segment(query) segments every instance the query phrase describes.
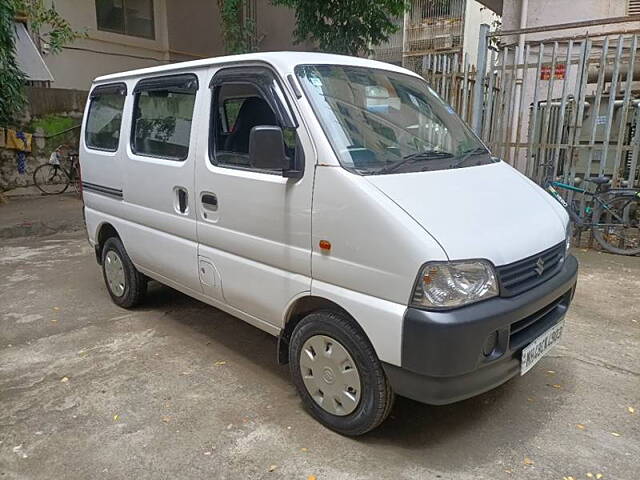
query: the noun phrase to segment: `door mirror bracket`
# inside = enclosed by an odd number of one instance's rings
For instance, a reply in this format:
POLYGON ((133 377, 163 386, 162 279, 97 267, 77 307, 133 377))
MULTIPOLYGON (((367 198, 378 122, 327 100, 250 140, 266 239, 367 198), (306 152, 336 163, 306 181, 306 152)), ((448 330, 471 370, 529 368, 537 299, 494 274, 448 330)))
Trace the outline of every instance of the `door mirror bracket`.
POLYGON ((294 153, 294 157, 289 169, 288 169, 283 172, 283 176, 287 178, 299 179, 304 176, 304 171, 305 161, 304 150, 297 134, 296 133, 296 137, 294 153))

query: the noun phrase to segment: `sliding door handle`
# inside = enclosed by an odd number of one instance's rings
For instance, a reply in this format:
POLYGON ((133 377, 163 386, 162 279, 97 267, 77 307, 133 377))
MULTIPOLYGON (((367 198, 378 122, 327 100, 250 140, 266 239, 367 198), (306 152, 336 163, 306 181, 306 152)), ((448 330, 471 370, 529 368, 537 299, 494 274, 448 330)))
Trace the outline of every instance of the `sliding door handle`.
POLYGON ((174 191, 176 196, 174 207, 177 212, 178 213, 183 215, 187 214, 188 208, 188 193, 186 189, 182 187, 174 187, 174 191))

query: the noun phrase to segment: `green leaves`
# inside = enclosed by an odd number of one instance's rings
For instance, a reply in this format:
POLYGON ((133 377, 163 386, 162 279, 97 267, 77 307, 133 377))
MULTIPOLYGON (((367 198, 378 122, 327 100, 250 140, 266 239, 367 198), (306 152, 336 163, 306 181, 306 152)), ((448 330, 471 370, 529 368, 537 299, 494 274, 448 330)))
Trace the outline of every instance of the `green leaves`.
POLYGON ((16 120, 16 118, 24 108, 26 100, 23 89, 26 79, 24 73, 18 68, 15 57, 16 53, 15 47, 14 26, 15 19, 17 14, 26 17, 30 30, 39 40, 46 42, 51 53, 58 53, 63 46, 86 34, 86 33, 73 30, 67 21, 58 14, 53 5, 49 7, 45 6, 43 0, 3 0, 0 4, 0 86, 0 124, 6 124, 16 120), (46 28, 46 33, 40 35, 40 30, 46 28))
POLYGON ((15 59, 14 20, 17 10, 17 2, 14 0, 0 2, 0 119, 0 124, 4 124, 10 122, 18 112, 20 112, 24 106, 25 100, 23 89, 25 78, 24 74, 18 67, 15 59))
POLYGON ((233 54, 247 53, 255 50, 256 39, 255 36, 255 21, 247 15, 244 0, 218 0, 224 44, 226 53, 233 54))
POLYGON ((370 52, 370 47, 388 40, 389 36, 400 28, 394 20, 402 17, 407 6, 406 0, 378 0, 374 2, 367 0, 272 0, 272 4, 286 6, 292 8, 296 11, 296 27, 295 34, 297 43, 309 40, 316 43, 321 51, 351 55, 366 54, 370 52))
POLYGON ((86 31, 78 31, 73 29, 70 25, 67 20, 60 16, 53 3, 48 7, 45 5, 43 0, 12 0, 18 5, 18 10, 25 13, 29 23, 30 30, 36 34, 40 40, 47 43, 50 53, 54 54, 60 52, 63 46, 70 43, 79 38, 86 36, 86 31), (41 29, 46 29, 46 33, 41 33, 41 29))

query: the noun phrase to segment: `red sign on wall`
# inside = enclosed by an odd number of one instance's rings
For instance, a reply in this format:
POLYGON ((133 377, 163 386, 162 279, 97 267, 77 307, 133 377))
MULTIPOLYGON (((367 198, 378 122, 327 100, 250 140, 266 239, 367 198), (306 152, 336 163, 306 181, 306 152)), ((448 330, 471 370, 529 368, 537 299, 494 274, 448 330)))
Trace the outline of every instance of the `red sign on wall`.
MULTIPOLYGON (((566 64, 560 63, 555 65, 555 68, 553 73, 556 80, 564 80, 566 73, 566 64)), ((540 80, 551 80, 552 70, 550 65, 542 65, 540 72, 540 80)))

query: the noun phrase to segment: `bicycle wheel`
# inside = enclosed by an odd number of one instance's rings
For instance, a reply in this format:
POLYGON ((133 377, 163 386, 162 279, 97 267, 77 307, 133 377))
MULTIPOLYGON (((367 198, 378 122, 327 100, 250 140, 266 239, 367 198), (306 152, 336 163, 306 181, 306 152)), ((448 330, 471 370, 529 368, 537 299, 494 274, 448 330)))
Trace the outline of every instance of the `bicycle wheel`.
POLYGON ((609 252, 624 255, 635 255, 640 253, 640 197, 626 195, 614 197, 607 202, 608 209, 600 207, 593 213, 594 224, 593 233, 595 238, 602 247, 609 252))
POLYGON ((82 198, 82 185, 80 173, 80 169, 79 165, 75 167, 74 167, 71 173, 72 173, 72 178, 71 182, 74 188, 75 192, 79 198, 82 198))
POLYGON ((43 164, 36 168, 33 174, 34 185, 45 194, 49 195, 60 194, 64 192, 68 188, 70 180, 68 175, 59 165, 47 164, 43 164))

